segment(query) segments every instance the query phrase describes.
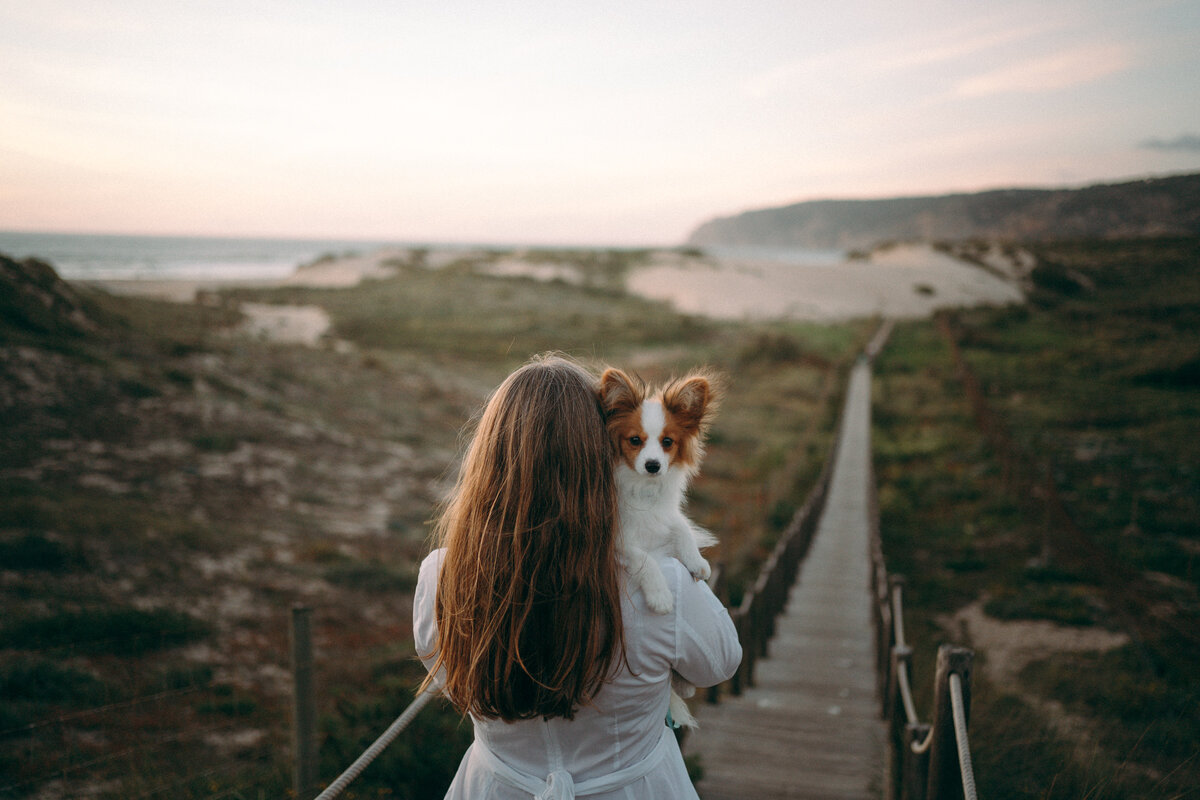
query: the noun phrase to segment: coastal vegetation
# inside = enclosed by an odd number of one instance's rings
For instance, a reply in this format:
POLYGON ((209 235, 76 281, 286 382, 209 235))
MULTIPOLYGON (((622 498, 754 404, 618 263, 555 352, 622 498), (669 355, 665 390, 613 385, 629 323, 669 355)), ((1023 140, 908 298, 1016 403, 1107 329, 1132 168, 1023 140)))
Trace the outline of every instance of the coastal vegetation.
POLYGON ((907 577, 906 605, 919 675, 931 676, 936 642, 954 638, 977 650, 970 737, 982 796, 1013 798, 1163 798, 1184 796, 1200 783, 1200 700, 1194 666, 1200 659, 1200 548, 1195 521, 1200 517, 1200 464, 1194 444, 1200 425, 1198 311, 1200 307, 1200 241, 1190 238, 1044 244, 1033 248, 1038 264, 1027 306, 942 313, 937 320, 900 324, 876 367, 875 447, 885 552, 891 569, 907 577))

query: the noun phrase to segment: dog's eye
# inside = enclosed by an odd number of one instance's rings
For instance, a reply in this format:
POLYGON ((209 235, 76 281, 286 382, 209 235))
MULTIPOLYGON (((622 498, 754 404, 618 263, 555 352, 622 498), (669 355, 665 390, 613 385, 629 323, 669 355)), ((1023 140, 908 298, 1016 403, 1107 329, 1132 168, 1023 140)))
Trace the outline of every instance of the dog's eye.
POLYGON ((642 441, 641 437, 637 436, 632 436, 629 440, 630 444, 636 447, 642 445, 642 441))
POLYGON ((665 449, 669 449, 674 442, 670 437, 664 437, 661 441, 662 447, 665 449))

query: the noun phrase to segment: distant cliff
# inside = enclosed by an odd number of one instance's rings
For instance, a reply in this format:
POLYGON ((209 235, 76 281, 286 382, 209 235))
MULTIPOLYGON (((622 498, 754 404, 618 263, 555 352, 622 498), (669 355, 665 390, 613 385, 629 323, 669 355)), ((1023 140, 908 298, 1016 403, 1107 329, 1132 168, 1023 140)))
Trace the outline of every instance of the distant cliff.
POLYGON ((1006 189, 967 194, 870 200, 821 200, 751 211, 702 223, 688 238, 687 244, 698 246, 763 246, 852 249, 868 247, 887 240, 955 240, 979 238, 1021 242, 1165 235, 1200 235, 1200 173, 1075 189, 1006 189))

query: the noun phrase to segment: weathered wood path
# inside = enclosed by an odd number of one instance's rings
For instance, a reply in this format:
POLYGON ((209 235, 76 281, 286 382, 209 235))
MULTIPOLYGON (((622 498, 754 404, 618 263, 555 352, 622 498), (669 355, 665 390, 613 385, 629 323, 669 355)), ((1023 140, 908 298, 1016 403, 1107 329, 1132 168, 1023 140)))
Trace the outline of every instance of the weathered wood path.
POLYGON ((798 798, 812 800, 871 799, 882 798, 885 733, 877 687, 874 624, 870 591, 869 527, 870 433, 870 367, 864 360, 854 367, 846 397, 840 444, 837 450, 825 509, 765 659, 758 662, 754 685, 735 697, 726 697, 717 705, 701 705, 695 710, 700 727, 688 736, 684 752, 699 755, 704 774, 696 786, 703 800, 798 798))

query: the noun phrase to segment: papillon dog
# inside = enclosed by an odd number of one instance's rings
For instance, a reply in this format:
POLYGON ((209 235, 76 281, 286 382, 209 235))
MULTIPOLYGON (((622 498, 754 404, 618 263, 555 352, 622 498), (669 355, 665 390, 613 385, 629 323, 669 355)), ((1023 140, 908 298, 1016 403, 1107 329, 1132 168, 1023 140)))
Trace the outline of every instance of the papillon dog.
MULTIPOLYGON (((599 394, 608 429, 617 450, 615 474, 619 495, 619 550, 633 585, 641 587, 648 608, 657 614, 671 613, 675 602, 657 560, 663 556, 676 557, 696 580, 708 580, 712 570, 699 550, 717 543, 711 533, 695 525, 683 512, 686 491, 693 476, 698 472, 704 448, 704 437, 717 404, 714 381, 703 372, 672 381, 655 392, 618 369, 608 368, 601 376, 599 394)), ((679 694, 689 696, 695 689, 674 675, 669 709, 673 724, 694 727, 695 721, 679 694)))

